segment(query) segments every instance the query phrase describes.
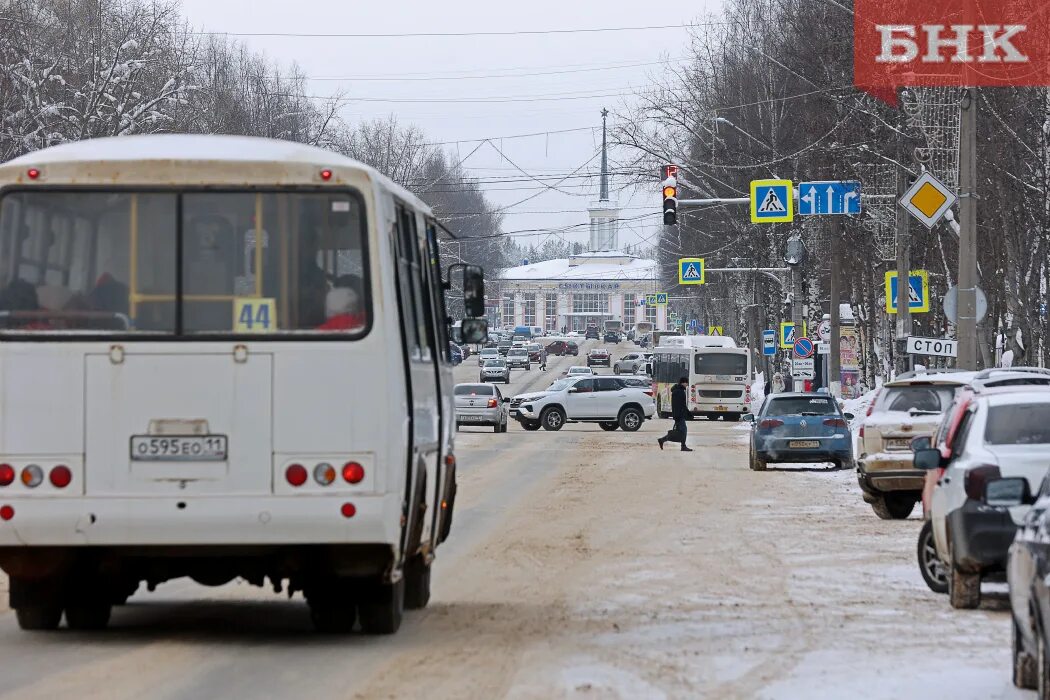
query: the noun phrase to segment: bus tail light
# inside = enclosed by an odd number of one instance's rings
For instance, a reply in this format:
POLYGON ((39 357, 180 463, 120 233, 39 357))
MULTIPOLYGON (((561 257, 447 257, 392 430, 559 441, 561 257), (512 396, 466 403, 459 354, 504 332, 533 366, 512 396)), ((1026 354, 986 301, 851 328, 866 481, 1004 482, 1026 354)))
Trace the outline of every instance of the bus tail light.
POLYGON ((14 508, 9 505, 5 505, 0 508, 0 520, 7 521, 12 520, 15 514, 14 508))
POLYGON ((342 505, 340 510, 342 515, 346 518, 352 518, 356 513, 356 508, 353 503, 347 502, 342 505))
POLYGON ((784 421, 777 419, 763 419, 759 424, 759 428, 772 428, 779 427, 784 425, 784 421))
POLYGON ((365 476, 365 471, 362 465, 356 462, 350 462, 344 465, 342 473, 345 481, 352 484, 356 484, 362 481, 365 476))
POLYGON ((833 418, 829 419, 825 419, 823 422, 824 426, 846 428, 848 426, 845 420, 841 418, 833 418))
POLYGON ((21 473, 21 480, 24 485, 30 488, 34 488, 38 486, 43 482, 44 476, 43 470, 39 465, 31 464, 23 469, 21 473))
POLYGON ((0 486, 7 486, 14 482, 16 474, 15 469, 9 464, 0 464, 0 486))
POLYGON ((58 488, 65 488, 72 482, 72 473, 70 469, 62 464, 51 469, 49 473, 49 479, 52 485, 58 488))
POLYGON ((306 470, 301 464, 291 464, 286 470, 285 476, 288 483, 294 487, 300 487, 307 481, 308 475, 306 470))
POLYGON ((41 171, 36 168, 29 168, 27 171, 27 176, 32 180, 36 180, 40 177, 41 171))
POLYGON ((333 483, 336 477, 336 469, 329 463, 323 462, 316 465, 313 474, 315 481, 322 486, 327 486, 333 483))

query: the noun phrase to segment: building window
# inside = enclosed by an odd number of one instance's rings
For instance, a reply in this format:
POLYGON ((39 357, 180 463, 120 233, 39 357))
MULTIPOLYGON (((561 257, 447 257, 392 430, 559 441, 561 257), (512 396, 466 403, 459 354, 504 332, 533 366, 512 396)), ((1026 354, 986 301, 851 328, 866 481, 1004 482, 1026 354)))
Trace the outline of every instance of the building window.
POLYGON ((513 295, 504 295, 502 307, 502 322, 505 327, 513 326, 515 323, 515 316, 514 299, 513 295))
POLYGON ((584 314, 588 313, 597 314, 607 314, 609 309, 609 294, 579 293, 573 295, 573 312, 576 314, 584 314))
POLYGON ((554 293, 547 293, 545 296, 545 330, 556 330, 558 322, 558 295, 554 293))
POLYGON ((647 305, 645 315, 646 321, 653 323, 655 329, 657 322, 657 305, 647 305))
POLYGON ((625 327, 631 326, 635 323, 636 315, 636 303, 637 305, 636 295, 632 293, 625 293, 624 295, 623 320, 625 327))
POLYGON ((528 326, 532 326, 536 325, 536 297, 533 295, 529 295, 523 299, 524 321, 523 325, 528 326))

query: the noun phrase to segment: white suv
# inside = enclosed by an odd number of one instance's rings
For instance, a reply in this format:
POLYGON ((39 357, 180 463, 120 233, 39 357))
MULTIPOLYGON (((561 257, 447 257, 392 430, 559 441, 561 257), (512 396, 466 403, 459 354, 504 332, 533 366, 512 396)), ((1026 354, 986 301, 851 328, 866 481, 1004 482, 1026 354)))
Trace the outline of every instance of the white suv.
POLYGON ((603 430, 612 431, 620 428, 628 432, 637 431, 645 420, 652 417, 656 411, 652 389, 628 387, 623 380, 613 377, 594 376, 562 379, 554 382, 546 391, 515 396, 511 402, 511 417, 516 419, 527 430, 537 430, 542 426, 545 430, 558 431, 568 422, 597 422, 603 430))

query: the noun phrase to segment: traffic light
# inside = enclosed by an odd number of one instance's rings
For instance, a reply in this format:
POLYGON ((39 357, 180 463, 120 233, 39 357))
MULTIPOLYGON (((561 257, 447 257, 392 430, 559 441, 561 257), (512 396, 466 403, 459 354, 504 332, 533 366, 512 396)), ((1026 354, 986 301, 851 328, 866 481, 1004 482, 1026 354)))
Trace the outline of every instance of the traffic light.
POLYGON ((675 225, 677 222, 677 188, 676 184, 669 184, 669 181, 665 181, 663 188, 663 221, 664 225, 675 225))

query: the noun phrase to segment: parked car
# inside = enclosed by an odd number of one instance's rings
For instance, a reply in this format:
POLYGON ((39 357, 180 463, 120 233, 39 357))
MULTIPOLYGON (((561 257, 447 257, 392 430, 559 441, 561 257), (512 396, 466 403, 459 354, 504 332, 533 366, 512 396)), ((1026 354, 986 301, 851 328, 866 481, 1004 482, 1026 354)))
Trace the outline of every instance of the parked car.
POLYGON ((1050 689, 1050 626, 1044 621, 1050 621, 1050 545, 1046 533, 1050 531, 1050 478, 1044 477, 1037 494, 1031 495, 1027 479, 1010 478, 987 482, 984 503, 987 508, 1009 510, 1030 505, 1031 509, 1021 523, 1014 540, 1009 549, 1006 567, 1012 622, 1012 679, 1015 686, 1026 689, 1050 689))
POLYGON ((496 358, 487 360, 480 370, 479 382, 501 381, 505 384, 509 384, 511 377, 510 367, 507 361, 501 358, 496 358))
POLYGON ((450 360, 453 365, 460 365, 463 361, 463 357, 462 350, 454 343, 450 342, 449 346, 450 356, 450 360))
POLYGON ((617 374, 632 374, 636 372, 639 365, 645 363, 645 354, 638 352, 633 352, 625 355, 615 362, 613 366, 613 371, 617 374))
POLYGON ((571 366, 562 373, 564 377, 588 376, 592 376, 595 374, 590 367, 576 366, 571 366))
POLYGON ((629 432, 637 431, 646 419, 651 418, 656 411, 651 389, 628 387, 617 377, 572 377, 556 381, 546 391, 515 396, 511 402, 511 417, 519 421, 526 430, 535 430, 540 427, 552 431, 560 430, 566 423, 598 423, 602 429, 609 431, 619 428, 629 432))
POLYGON ((546 359, 546 352, 542 346, 538 343, 532 343, 527 346, 529 354, 530 361, 543 364, 546 359))
POLYGON ((597 348, 588 351, 586 361, 588 367, 600 366, 611 367, 611 357, 609 351, 603 348, 597 348))
POLYGON ((478 363, 481 367, 486 361, 494 359, 500 359, 501 356, 499 352, 498 348, 484 348, 478 355, 478 363))
POLYGON ((842 413, 836 401, 827 394, 809 393, 779 393, 767 397, 757 414, 744 414, 743 419, 752 423, 750 443, 750 468, 755 471, 764 471, 769 462, 830 462, 839 468, 853 467, 852 439, 848 422, 854 418, 851 413, 842 413))
POLYGON ((527 348, 523 346, 521 347, 512 347, 506 356, 506 360, 509 367, 519 367, 527 370, 531 370, 531 363, 529 353, 527 348))
POLYGON ((879 517, 885 519, 903 519, 908 517, 921 497, 925 474, 913 466, 911 442, 916 436, 932 436, 959 387, 965 386, 975 376, 973 372, 938 371, 932 372, 906 373, 883 386, 872 401, 859 431, 858 452, 858 480, 864 499, 879 517))
POLYGON ((508 401, 502 396, 497 387, 487 384, 460 384, 455 386, 454 393, 456 412, 456 424, 457 432, 462 425, 476 425, 491 426, 496 433, 507 432, 509 421, 508 401))
POLYGON ((1005 570, 1008 549, 1028 509, 1026 504, 1008 509, 989 508, 985 502, 987 484, 1003 478, 1022 478, 1027 481, 1029 493, 1037 491, 1050 465, 1050 391, 1043 387, 1008 387, 988 388, 962 394, 953 406, 953 415, 946 417, 947 430, 938 431, 938 444, 930 445, 921 439, 916 441, 914 463, 917 468, 931 471, 936 479, 928 495, 928 510, 936 556, 944 564, 950 605, 954 608, 976 608, 980 602, 982 579, 1005 570))
POLYGON ((464 360, 470 357, 472 353, 470 346, 467 344, 460 344, 459 346, 464 360))
POLYGON ((579 352, 579 348, 578 344, 572 341, 557 340, 548 344, 545 349, 548 354, 558 356, 569 355, 578 356, 579 352))

